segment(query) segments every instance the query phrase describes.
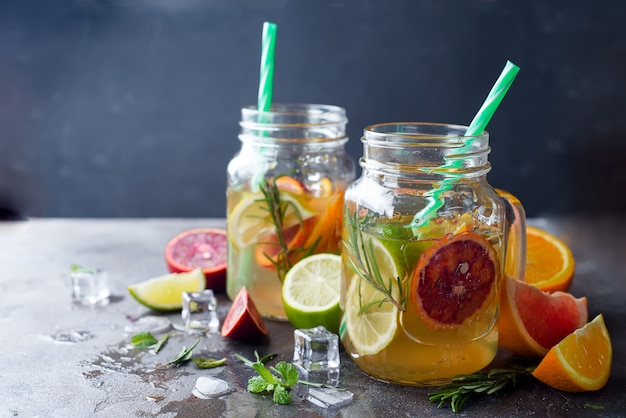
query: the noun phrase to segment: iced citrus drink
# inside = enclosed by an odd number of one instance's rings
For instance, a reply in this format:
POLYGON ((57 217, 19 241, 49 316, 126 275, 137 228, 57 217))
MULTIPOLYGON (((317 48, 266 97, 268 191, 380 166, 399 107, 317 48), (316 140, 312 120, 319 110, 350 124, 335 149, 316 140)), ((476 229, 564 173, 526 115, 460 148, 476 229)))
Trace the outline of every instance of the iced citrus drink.
POLYGON ((342 330, 343 344, 358 365, 369 374, 382 380, 408 384, 436 382, 450 378, 458 374, 471 373, 487 365, 494 358, 497 348, 497 306, 502 236, 496 231, 478 229, 464 219, 435 220, 434 224, 414 232, 400 223, 399 218, 388 222, 369 225, 366 230, 349 229, 343 250, 344 281, 342 291, 346 293, 344 299, 342 330))
MULTIPOLYGON (((476 372, 490 363, 498 349, 498 319, 500 285, 506 263, 507 244, 512 236, 518 244, 526 236, 517 229, 525 225, 522 204, 516 207, 512 199, 499 193, 486 182, 486 175, 490 169, 488 159, 488 134, 464 136, 467 128, 455 125, 416 123, 391 123, 370 126, 364 130, 363 175, 346 190, 344 204, 341 298, 342 318, 340 336, 347 352, 361 369, 377 379, 397 383, 417 385, 437 384, 458 375, 476 372)), ((514 272, 523 271, 525 245, 516 245, 511 258, 514 272)))
POLYGON ((268 178, 261 182, 257 192, 229 189, 227 195, 229 277, 227 290, 229 295, 235 295, 244 285, 262 316, 278 319, 286 319, 281 297, 281 286, 286 274, 293 265, 303 258, 315 253, 340 253, 342 219, 343 193, 346 185, 330 181, 326 176, 319 181, 306 184, 289 176, 280 176, 276 178, 268 178))

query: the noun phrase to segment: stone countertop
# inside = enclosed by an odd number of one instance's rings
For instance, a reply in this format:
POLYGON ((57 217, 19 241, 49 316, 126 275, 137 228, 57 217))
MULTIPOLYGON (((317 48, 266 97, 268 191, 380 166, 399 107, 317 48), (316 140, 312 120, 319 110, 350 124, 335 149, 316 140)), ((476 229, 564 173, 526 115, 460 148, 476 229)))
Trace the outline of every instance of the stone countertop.
MULTIPOLYGON (((428 401, 429 388, 392 385, 374 380, 363 374, 342 350, 340 384, 355 395, 352 402, 340 408, 323 409, 305 400, 306 389, 296 389, 292 405, 274 405, 269 397, 247 393, 246 384, 253 371, 232 355, 236 352, 253 359, 255 349, 261 354, 278 353, 278 359, 291 360, 293 345, 293 327, 287 323, 268 321, 269 339, 256 345, 245 345, 225 340, 218 334, 203 338, 193 354, 204 357, 227 358, 227 366, 202 371, 192 364, 154 370, 154 366, 174 357, 184 345, 191 345, 197 337, 176 331, 162 350, 156 355, 129 347, 129 335, 123 331, 130 319, 148 315, 166 316, 174 323, 181 323, 179 313, 159 314, 142 307, 127 294, 126 285, 167 273, 162 251, 168 241, 179 232, 196 227, 224 227, 224 219, 33 219, 25 222, 0 222, 0 394, 0 416, 91 417, 95 416, 144 417, 236 416, 241 417, 268 416, 329 417, 338 416, 455 416, 448 408, 439 409, 428 401), (108 272, 113 296, 110 305, 94 309, 72 305, 68 271, 71 263, 102 268, 108 272), (213 399, 198 399, 192 393, 198 376, 215 376, 229 382, 230 392, 213 399)), ((588 296, 590 319, 603 312, 612 340, 614 353, 612 374, 608 384, 598 392, 574 394, 557 392, 532 378, 501 394, 469 400, 459 415, 472 417, 527 416, 561 417, 570 416, 616 417, 626 415, 626 366, 626 328, 622 325, 626 317, 626 263, 626 226, 617 219, 554 218, 550 219, 531 219, 530 223, 554 232, 570 245, 576 258, 576 275, 571 292, 576 296, 588 296)), ((230 305, 225 295, 219 295, 219 316, 222 322, 230 305)))

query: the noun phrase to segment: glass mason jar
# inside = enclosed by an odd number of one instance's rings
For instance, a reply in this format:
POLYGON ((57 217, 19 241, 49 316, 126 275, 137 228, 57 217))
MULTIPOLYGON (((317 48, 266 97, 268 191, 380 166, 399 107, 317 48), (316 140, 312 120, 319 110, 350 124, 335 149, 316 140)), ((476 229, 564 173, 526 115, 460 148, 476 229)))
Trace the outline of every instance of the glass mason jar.
POLYGON ((516 242, 510 248, 512 256, 507 272, 523 278, 525 259, 525 219, 523 209, 517 200, 497 191, 488 184, 486 176, 490 170, 488 132, 472 137, 464 136, 467 126, 423 123, 391 123, 368 126, 363 137, 362 176, 346 190, 344 204, 341 299, 342 319, 340 334, 345 349, 363 371, 380 380, 411 385, 429 385, 443 382, 457 375, 472 373, 485 367, 495 356, 498 346, 498 319, 500 283, 504 273, 508 241, 514 238, 516 242))
POLYGON ((323 252, 339 253, 340 249, 344 190, 355 179, 355 164, 345 150, 347 117, 344 109, 336 106, 309 104, 274 104, 267 113, 252 107, 243 108, 240 134, 241 148, 227 166, 227 219, 228 241, 227 292, 232 300, 244 285, 262 316, 283 321, 286 317, 282 302, 281 285, 288 270, 299 260, 311 254, 323 252))

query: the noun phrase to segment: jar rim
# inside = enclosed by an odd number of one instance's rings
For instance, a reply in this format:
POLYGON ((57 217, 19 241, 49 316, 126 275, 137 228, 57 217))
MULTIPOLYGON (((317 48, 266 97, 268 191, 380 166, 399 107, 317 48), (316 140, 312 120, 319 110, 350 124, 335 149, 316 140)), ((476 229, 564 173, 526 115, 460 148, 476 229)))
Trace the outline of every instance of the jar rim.
POLYGON ((479 134, 475 135, 464 135, 469 126, 454 124, 427 122, 390 122, 368 125, 364 130, 363 141, 367 141, 394 142, 398 140, 402 140, 402 142, 413 142, 425 144, 446 144, 472 141, 478 138, 488 138, 490 134, 486 130, 479 134))
POLYGON ((306 123, 308 125, 324 125, 338 123, 347 123, 346 108, 334 105, 301 103, 273 103, 268 111, 259 110, 257 106, 253 105, 249 105, 242 108, 242 123, 255 123, 283 125, 298 124, 306 123))

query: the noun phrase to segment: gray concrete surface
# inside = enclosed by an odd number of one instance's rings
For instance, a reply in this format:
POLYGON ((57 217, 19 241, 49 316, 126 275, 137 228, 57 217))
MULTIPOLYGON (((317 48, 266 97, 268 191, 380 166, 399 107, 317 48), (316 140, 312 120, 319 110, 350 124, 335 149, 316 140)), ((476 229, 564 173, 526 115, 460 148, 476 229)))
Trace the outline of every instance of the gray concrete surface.
MULTIPOLYGON (((163 251, 168 240, 179 232, 193 227, 225 225, 222 219, 99 219, 34 219, 26 222, 0 222, 0 417, 188 417, 211 416, 234 417, 297 416, 301 417, 392 416, 453 416, 449 409, 438 409, 426 398, 429 389, 386 384, 367 378, 342 351, 341 384, 354 394, 354 400, 343 408, 324 410, 306 401, 304 388, 295 392, 293 405, 276 406, 266 397, 248 393, 245 385, 252 372, 232 355, 237 352, 252 358, 254 350, 264 353, 277 352, 280 359, 289 360, 292 352, 292 327, 286 323, 268 322, 270 338, 262 344, 244 345, 226 341, 218 336, 203 338, 195 353, 207 357, 227 357, 226 367, 202 371, 192 365, 154 370, 154 366, 175 356, 183 345, 190 345, 196 337, 176 332, 158 355, 130 348, 124 329, 130 319, 153 313, 137 304, 126 292, 126 285, 165 273, 163 251), (71 263, 103 268, 109 273, 114 297, 108 306, 97 308, 78 307, 71 304, 68 270, 71 263), (194 397, 191 392, 198 376, 216 376, 228 382, 231 392, 217 398, 204 400, 194 397)), ((617 219, 533 219, 533 223, 555 232, 572 247, 577 261, 577 270, 572 293, 589 297, 590 317, 602 312, 612 337, 614 354, 612 375, 606 387, 599 392, 576 394, 559 393, 532 379, 502 394, 469 401, 459 416, 470 417, 530 416, 553 417, 626 417, 626 397, 623 391, 626 381, 626 333, 623 322, 626 317, 625 290, 626 225, 617 219)), ((220 294, 219 316, 224 319, 230 303, 220 294)), ((179 314, 165 315, 174 322, 180 322, 179 314)))

